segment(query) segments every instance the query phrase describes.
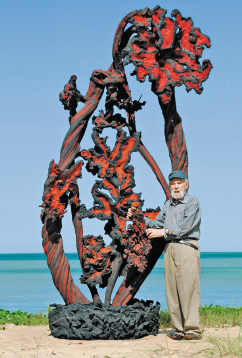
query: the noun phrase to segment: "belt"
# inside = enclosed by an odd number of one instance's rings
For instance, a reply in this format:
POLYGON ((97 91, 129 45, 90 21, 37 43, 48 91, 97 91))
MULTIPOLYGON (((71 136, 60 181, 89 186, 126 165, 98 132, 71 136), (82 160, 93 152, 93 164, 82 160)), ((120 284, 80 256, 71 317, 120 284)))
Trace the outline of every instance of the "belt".
POLYGON ((194 244, 187 242, 186 241, 181 239, 182 240, 171 240, 167 242, 170 243, 178 243, 186 245, 191 247, 195 249, 196 250, 198 250, 198 246, 197 248, 194 244))

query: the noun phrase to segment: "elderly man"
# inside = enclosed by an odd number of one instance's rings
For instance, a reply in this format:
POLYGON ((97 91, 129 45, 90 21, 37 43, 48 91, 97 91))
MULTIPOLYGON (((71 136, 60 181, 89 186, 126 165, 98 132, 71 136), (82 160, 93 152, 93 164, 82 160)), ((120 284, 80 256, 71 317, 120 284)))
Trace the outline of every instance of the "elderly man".
MULTIPOLYGON (((174 171, 169 176, 169 185, 172 199, 167 201, 155 220, 144 218, 148 227, 146 232, 149 238, 160 238, 167 241, 164 253, 164 264, 166 295, 167 303, 170 314, 172 326, 176 329, 174 333, 166 334, 170 338, 176 340, 186 339, 190 340, 197 339, 202 339, 201 330, 199 326, 200 306, 200 252, 198 242, 200 235, 201 209, 198 200, 194 197, 187 194, 189 185, 186 174, 180 171, 174 171)), ((128 212, 128 217, 132 218, 132 208, 128 212)))

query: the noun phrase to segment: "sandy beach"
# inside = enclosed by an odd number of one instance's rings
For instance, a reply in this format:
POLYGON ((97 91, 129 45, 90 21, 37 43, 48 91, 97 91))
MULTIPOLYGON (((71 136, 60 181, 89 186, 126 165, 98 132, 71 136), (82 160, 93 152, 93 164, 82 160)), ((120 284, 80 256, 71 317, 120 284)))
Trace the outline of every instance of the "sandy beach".
POLYGON ((161 330, 157 336, 150 336, 135 340, 126 340, 116 341, 110 340, 82 341, 76 340, 76 341, 57 339, 50 335, 50 331, 48 326, 38 326, 34 327, 26 326, 16 326, 12 324, 7 324, 0 331, 0 358, 28 357, 41 358, 57 357, 62 358, 66 357, 75 358, 85 357, 90 358, 132 358, 181 357, 187 358, 192 356, 201 357, 205 357, 204 353, 198 353, 204 349, 213 347, 209 341, 209 337, 218 338, 227 338, 228 336, 232 339, 238 337, 240 327, 212 328, 205 329, 202 341, 174 341, 166 337, 166 335, 161 330))

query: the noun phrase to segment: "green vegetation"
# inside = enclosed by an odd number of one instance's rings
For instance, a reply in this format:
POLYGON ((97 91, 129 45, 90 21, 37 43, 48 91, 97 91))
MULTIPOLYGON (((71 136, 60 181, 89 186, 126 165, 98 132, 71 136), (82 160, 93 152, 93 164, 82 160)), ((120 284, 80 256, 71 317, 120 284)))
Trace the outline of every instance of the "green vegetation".
POLYGON ((160 316, 159 319, 160 323, 160 327, 164 330, 168 328, 171 328, 171 324, 170 315, 168 311, 164 310, 163 310, 159 312, 160 316))
POLYGON ((42 325, 48 325, 48 319, 47 315, 41 314, 43 313, 30 314, 26 312, 22 312, 19 310, 15 312, 11 312, 6 310, 0 309, 0 325, 4 325, 10 323, 17 325, 35 326, 42 325))
MULTIPOLYGON (((237 326, 242 326, 242 307, 238 308, 239 307, 225 307, 217 305, 215 306, 211 305, 209 306, 205 305, 201 307, 200 323, 202 328, 216 327, 237 326)), ((160 311, 160 325, 162 329, 170 328, 171 324, 169 312, 165 311, 160 311)))
MULTIPOLYGON (((242 307, 238 308, 239 307, 224 307, 217 305, 216 306, 210 305, 211 306, 203 305, 201 309, 200 323, 202 328, 216 327, 237 326, 242 326, 242 307)), ((30 314, 26 312, 22 312, 19 310, 15 312, 5 311, 7 310, 0 309, 0 325, 4 325, 8 323, 12 323, 16 325, 26 325, 31 326, 44 325, 48 325, 48 316, 42 313, 30 314)), ((170 316, 168 311, 163 309, 160 313, 159 319, 161 328, 164 329, 170 328, 171 326, 170 316)), ((48 313, 51 309, 49 306, 48 313)))
POLYGON ((201 315, 200 322, 202 327, 221 327, 221 328, 225 326, 241 326, 242 324, 242 307, 225 307, 217 305, 216 306, 210 305, 211 306, 204 305, 201 309, 201 315))

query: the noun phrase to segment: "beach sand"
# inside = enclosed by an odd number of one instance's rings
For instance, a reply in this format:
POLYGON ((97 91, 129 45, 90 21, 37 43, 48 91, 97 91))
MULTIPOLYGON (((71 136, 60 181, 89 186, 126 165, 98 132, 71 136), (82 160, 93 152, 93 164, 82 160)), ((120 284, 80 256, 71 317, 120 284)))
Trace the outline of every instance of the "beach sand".
POLYGON ((145 358, 168 357, 178 358, 182 357, 187 358, 194 356, 199 357, 203 357, 206 355, 197 353, 203 349, 212 347, 208 340, 208 337, 225 338, 229 336, 233 339, 238 337, 240 327, 213 328, 205 329, 202 340, 200 341, 174 341, 168 338, 161 330, 157 336, 150 336, 135 340, 122 340, 118 341, 110 340, 102 340, 88 341, 56 339, 50 335, 50 331, 48 326, 16 326, 13 324, 6 324, 4 330, 0 329, 0 358, 14 358, 18 357, 51 358, 51 357, 62 358, 68 357, 73 358, 145 358))

